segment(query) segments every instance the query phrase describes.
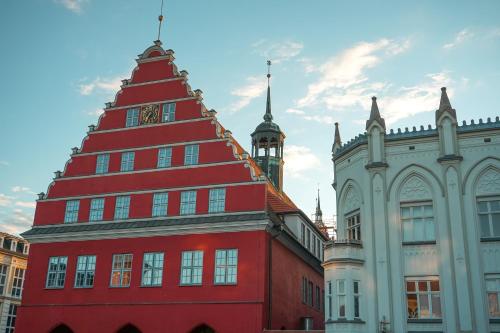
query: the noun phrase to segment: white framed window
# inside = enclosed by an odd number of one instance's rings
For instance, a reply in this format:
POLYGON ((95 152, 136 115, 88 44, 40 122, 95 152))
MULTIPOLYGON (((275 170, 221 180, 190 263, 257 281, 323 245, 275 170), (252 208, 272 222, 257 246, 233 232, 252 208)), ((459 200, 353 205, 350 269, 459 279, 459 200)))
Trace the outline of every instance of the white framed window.
POLYGON ((16 267, 14 271, 14 275, 13 279, 11 292, 11 296, 17 298, 21 298, 22 296, 23 287, 25 274, 25 269, 20 268, 16 267))
POLYGON ((66 223, 70 223, 77 222, 78 220, 79 205, 80 201, 78 200, 68 200, 67 202, 66 200, 66 205, 64 221, 66 223))
POLYGON ((203 258, 203 251, 183 251, 182 254, 181 279, 181 285, 202 285, 203 258))
POLYGON ((215 257, 215 265, 214 284, 236 284, 237 282, 238 249, 223 249, 221 250, 216 250, 215 257))
POLYGON ((355 212, 350 214, 346 216, 347 235, 349 240, 361 240, 361 228, 360 213, 361 212, 357 211, 355 212))
POLYGON ((128 171, 132 171, 134 170, 134 166, 135 152, 125 152, 121 154, 121 164, 120 171, 124 172, 128 171))
POLYGON ((152 216, 155 217, 167 216, 168 208, 168 193, 154 193, 153 198, 152 216))
POLYGON ((180 213, 182 215, 188 215, 195 214, 196 212, 196 191, 183 191, 185 192, 181 192, 180 213))
POLYGON ((489 314, 489 318, 496 319, 500 318, 500 276, 497 275, 496 277, 486 277, 486 288, 488 304, 489 314))
POLYGON ((408 319, 437 319, 441 318, 441 313, 440 290, 439 280, 437 277, 423 278, 406 278, 406 288, 408 319))
POLYGON ((170 147, 163 147, 158 149, 158 155, 157 168, 164 168, 171 167, 172 152, 172 148, 170 147))
POLYGON ((187 165, 194 165, 198 164, 199 146, 200 145, 195 144, 193 145, 186 145, 185 148, 185 157, 184 164, 187 165))
POLYGON ((90 205, 90 209, 89 220, 92 221, 99 221, 103 220, 104 204, 105 199, 103 198, 94 198, 93 200, 92 198, 90 205))
POLYGON ((139 109, 137 108, 127 109, 126 122, 126 127, 131 127, 138 126, 139 124, 139 109))
POLYGON ((346 316, 346 287, 345 280, 341 279, 342 280, 337 280, 337 300, 338 318, 345 318, 346 316))
POLYGON ((89 288, 93 287, 94 283, 95 272, 96 262, 96 255, 85 255, 83 256, 78 256, 75 280, 75 288, 89 288))
POLYGON ((225 210, 226 189, 224 188, 219 188, 215 189, 210 189, 209 194, 209 207, 208 212, 211 213, 224 212, 225 210))
POLYGON ((10 302, 7 316, 6 325, 5 329, 5 333, 14 333, 15 329, 16 318, 17 314, 17 307, 15 304, 11 303, 10 302))
POLYGON ((308 227, 306 230, 306 245, 307 249, 311 250, 311 231, 308 227))
POLYGON ((486 198, 484 199, 480 199, 477 203, 481 234, 481 238, 500 237, 500 198, 486 198))
POLYGON ((360 281, 354 280, 353 283, 353 312, 355 320, 360 318, 360 300, 361 296, 360 287, 360 281))
POLYGON ((101 154, 97 156, 96 167, 96 174, 103 174, 108 172, 110 154, 101 154))
POLYGON ((312 307, 313 305, 313 298, 314 286, 312 281, 308 281, 307 296, 307 304, 312 307))
POLYGON ((315 289, 315 308, 318 310, 322 309, 321 308, 321 291, 319 286, 316 286, 315 289))
POLYGON ((301 243, 304 247, 306 243, 305 240, 306 235, 305 226, 304 224, 301 224, 301 243))
POLYGON ((170 122, 175 120, 175 112, 176 104, 174 103, 165 103, 167 104, 163 104, 162 117, 162 122, 170 122))
POLYGON ((159 252, 157 253, 145 253, 144 255, 142 273, 142 283, 141 281, 142 286, 162 286, 162 280, 164 261, 164 253, 159 252))
POLYGON ((56 257, 50 257, 49 260, 47 276, 46 281, 46 288, 64 288, 66 273, 67 264, 68 256, 58 256, 56 257))
POLYGON ((301 290, 302 294, 302 303, 307 304, 308 297, 307 295, 308 281, 306 277, 302 277, 302 286, 301 290))
POLYGON ((7 278, 7 274, 8 266, 6 265, 0 264, 0 296, 2 296, 4 294, 5 286, 7 278))
POLYGON ((114 219, 126 219, 129 217, 130 201, 130 196, 117 196, 116 199, 115 208, 114 219))
POLYGON ((410 242, 431 241, 435 241, 435 229, 432 203, 420 203, 416 204, 401 204, 401 221, 403 233, 403 242, 410 242))
POLYGON ((315 235, 313 233, 312 238, 312 247, 311 252, 314 254, 316 254, 316 241, 317 239, 315 235))
POLYGON ((113 256, 112 269, 110 281, 110 287, 129 287, 130 285, 132 266, 133 254, 114 254, 113 256))
POLYGON ((327 307, 326 311, 325 316, 327 319, 332 319, 333 317, 333 294, 332 281, 328 281, 327 284, 326 288, 327 290, 327 295, 326 299, 327 307))

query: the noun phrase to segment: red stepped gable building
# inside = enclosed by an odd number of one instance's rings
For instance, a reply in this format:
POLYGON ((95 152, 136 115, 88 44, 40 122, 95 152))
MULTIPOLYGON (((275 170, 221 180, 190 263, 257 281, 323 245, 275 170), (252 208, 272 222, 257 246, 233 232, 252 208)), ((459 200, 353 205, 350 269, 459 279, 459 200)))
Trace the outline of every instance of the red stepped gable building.
POLYGON ((204 108, 201 90, 192 91, 187 82, 187 72, 176 70, 173 50, 164 50, 157 41, 139 56, 131 79, 125 80, 113 103, 108 102, 97 126, 91 126, 80 148, 75 148, 63 172, 58 171, 46 194, 39 195, 33 227, 22 235, 32 243, 22 303, 18 313, 16 333, 95 332, 261 332, 265 329, 297 329, 312 322, 315 329, 323 329, 323 270, 320 264, 326 238, 282 191, 283 144, 284 134, 272 120, 269 89, 265 121, 252 133, 253 159, 216 120, 215 111, 204 108))

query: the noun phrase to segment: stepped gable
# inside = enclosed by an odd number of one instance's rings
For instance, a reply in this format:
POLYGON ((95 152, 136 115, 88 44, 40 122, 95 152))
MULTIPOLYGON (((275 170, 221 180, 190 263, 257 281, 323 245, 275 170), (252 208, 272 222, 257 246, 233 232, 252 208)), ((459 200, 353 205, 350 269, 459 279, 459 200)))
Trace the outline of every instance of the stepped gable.
POLYGON ((197 189, 197 214, 208 214, 208 193, 210 188, 226 187, 226 213, 262 211, 266 210, 266 202, 268 182, 258 166, 232 136, 218 121, 214 110, 207 110, 202 101, 202 90, 193 91, 189 85, 187 71, 179 71, 174 63, 174 51, 162 49, 161 43, 157 42, 138 56, 137 64, 130 79, 125 79, 113 102, 108 103, 96 126, 92 125, 79 148, 75 147, 63 171, 58 171, 46 194, 40 193, 35 215, 34 225, 63 224, 67 200, 79 199, 78 223, 89 222, 90 199, 95 198, 105 198, 104 221, 112 221, 116 197, 122 195, 131 195, 129 219, 151 218, 152 195, 157 192, 169 192, 168 216, 179 216, 180 191, 197 189), (184 165, 184 147, 190 144, 199 144, 199 159, 196 165, 184 165), (171 167, 157 168, 158 150, 162 147, 172 147, 171 167), (133 171, 120 172, 121 155, 125 152, 135 152, 133 171), (109 154, 108 173, 96 174, 97 157, 101 154, 109 154), (163 106, 168 103, 175 103, 175 121, 162 122, 163 106), (127 111, 134 108, 138 109, 139 116, 137 126, 126 127, 127 111))

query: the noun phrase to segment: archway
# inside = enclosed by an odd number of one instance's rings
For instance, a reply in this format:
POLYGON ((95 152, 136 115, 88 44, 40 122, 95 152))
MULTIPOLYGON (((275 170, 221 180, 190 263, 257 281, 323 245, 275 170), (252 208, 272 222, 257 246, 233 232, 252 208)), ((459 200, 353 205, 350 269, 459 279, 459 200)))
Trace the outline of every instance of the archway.
POLYGON ((190 333, 216 333, 215 330, 208 326, 204 324, 203 324, 196 327, 192 330, 191 329, 190 333))
POLYGON ((64 324, 61 324, 59 325, 50 331, 50 333, 73 333, 73 329, 72 331, 68 326, 64 324))
POLYGON ((117 333, 142 333, 137 327, 131 324, 127 324, 117 331, 117 333))

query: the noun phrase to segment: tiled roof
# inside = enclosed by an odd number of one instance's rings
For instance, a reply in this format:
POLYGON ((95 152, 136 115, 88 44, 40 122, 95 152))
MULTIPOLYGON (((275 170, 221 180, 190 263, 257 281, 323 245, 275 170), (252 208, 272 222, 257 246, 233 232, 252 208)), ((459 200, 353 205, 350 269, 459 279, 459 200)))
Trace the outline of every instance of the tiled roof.
POLYGON ((295 212, 299 212, 298 208, 288 196, 283 192, 278 192, 270 182, 269 182, 267 186, 267 209, 275 213, 295 212))

